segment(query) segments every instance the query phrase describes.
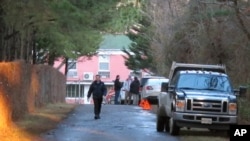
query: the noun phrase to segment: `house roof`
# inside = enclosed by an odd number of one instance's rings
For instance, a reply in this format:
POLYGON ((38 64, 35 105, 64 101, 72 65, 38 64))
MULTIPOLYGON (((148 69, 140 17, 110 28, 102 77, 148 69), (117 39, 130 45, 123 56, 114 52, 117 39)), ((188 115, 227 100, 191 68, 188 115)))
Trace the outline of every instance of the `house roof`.
POLYGON ((122 50, 123 48, 128 49, 130 44, 133 42, 125 35, 115 35, 109 34, 104 36, 103 35, 103 40, 100 45, 99 49, 118 50, 122 50))

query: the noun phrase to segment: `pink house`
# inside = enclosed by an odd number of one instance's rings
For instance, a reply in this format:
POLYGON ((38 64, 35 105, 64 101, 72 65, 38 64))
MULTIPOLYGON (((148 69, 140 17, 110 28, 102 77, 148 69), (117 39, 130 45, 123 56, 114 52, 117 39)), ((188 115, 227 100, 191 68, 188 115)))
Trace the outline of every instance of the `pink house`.
MULTIPOLYGON (((108 87, 108 90, 111 90, 113 85, 113 80, 115 80, 116 75, 120 75, 120 80, 123 81, 133 72, 125 66, 125 60, 123 56, 126 55, 122 50, 124 48, 128 48, 131 43, 131 41, 127 36, 123 35, 105 35, 103 41, 100 45, 97 55, 89 58, 83 56, 78 58, 77 60, 73 60, 69 61, 68 68, 69 66, 67 77, 67 89, 66 102, 73 103, 78 103, 83 104, 87 103, 87 93, 90 85, 94 79, 95 74, 100 74, 102 79, 108 87)), ((57 68, 61 63, 60 61, 56 61, 54 67, 57 68)), ((65 65, 60 68, 60 72, 64 73, 65 65)))

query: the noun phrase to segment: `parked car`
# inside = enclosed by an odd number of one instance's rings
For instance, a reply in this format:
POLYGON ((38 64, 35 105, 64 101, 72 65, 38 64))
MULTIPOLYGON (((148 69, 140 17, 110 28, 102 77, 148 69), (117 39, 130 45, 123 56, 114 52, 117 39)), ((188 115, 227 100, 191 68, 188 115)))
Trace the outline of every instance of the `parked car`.
POLYGON ((141 78, 141 98, 139 99, 146 99, 152 104, 157 104, 158 100, 158 96, 161 91, 161 86, 162 82, 168 82, 169 80, 168 78, 160 76, 146 76, 148 77, 141 78))

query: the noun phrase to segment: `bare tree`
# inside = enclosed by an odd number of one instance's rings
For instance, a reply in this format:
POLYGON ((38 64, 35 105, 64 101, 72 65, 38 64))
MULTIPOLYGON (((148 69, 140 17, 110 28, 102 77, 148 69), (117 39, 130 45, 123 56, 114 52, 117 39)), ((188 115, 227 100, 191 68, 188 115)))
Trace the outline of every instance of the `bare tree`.
POLYGON ((245 83, 249 83, 250 67, 249 58, 250 48, 250 44, 249 40, 250 34, 250 17, 249 19, 250 11, 250 2, 243 0, 227 0, 223 1, 213 0, 193 0, 189 1, 177 0, 151 0, 151 2, 147 12, 151 18, 154 26, 154 33, 151 38, 151 48, 155 63, 157 67, 157 70, 163 74, 168 74, 169 66, 172 61, 197 63, 214 64, 226 64, 229 74, 233 77, 234 84, 245 83))
POLYGON ((187 10, 186 5, 188 1, 189 0, 151 0, 150 3, 148 10, 149 16, 150 16, 152 20, 151 19, 154 29, 154 33, 151 38, 152 38, 151 44, 152 56, 154 56, 154 62, 155 62, 158 73, 167 75, 166 74, 169 69, 167 69, 172 61, 172 57, 169 46, 173 38, 176 31, 175 28, 176 23, 178 20, 184 13, 187 10))

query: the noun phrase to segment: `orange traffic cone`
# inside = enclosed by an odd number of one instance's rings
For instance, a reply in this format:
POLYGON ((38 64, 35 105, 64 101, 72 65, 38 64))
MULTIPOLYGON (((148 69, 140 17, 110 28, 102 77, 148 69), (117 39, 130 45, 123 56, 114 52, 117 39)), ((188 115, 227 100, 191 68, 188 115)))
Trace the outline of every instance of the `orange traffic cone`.
POLYGON ((151 110, 151 106, 148 101, 149 100, 145 100, 145 103, 143 109, 146 110, 151 110))
POLYGON ((142 107, 144 106, 145 102, 145 100, 143 98, 140 102, 139 106, 142 107))
POLYGON ((141 101, 143 102, 140 103, 140 107, 141 106, 143 110, 151 110, 151 106, 148 101, 148 100, 145 99, 141 101))
POLYGON ((142 99, 139 104, 140 107, 142 107, 143 101, 142 99))

